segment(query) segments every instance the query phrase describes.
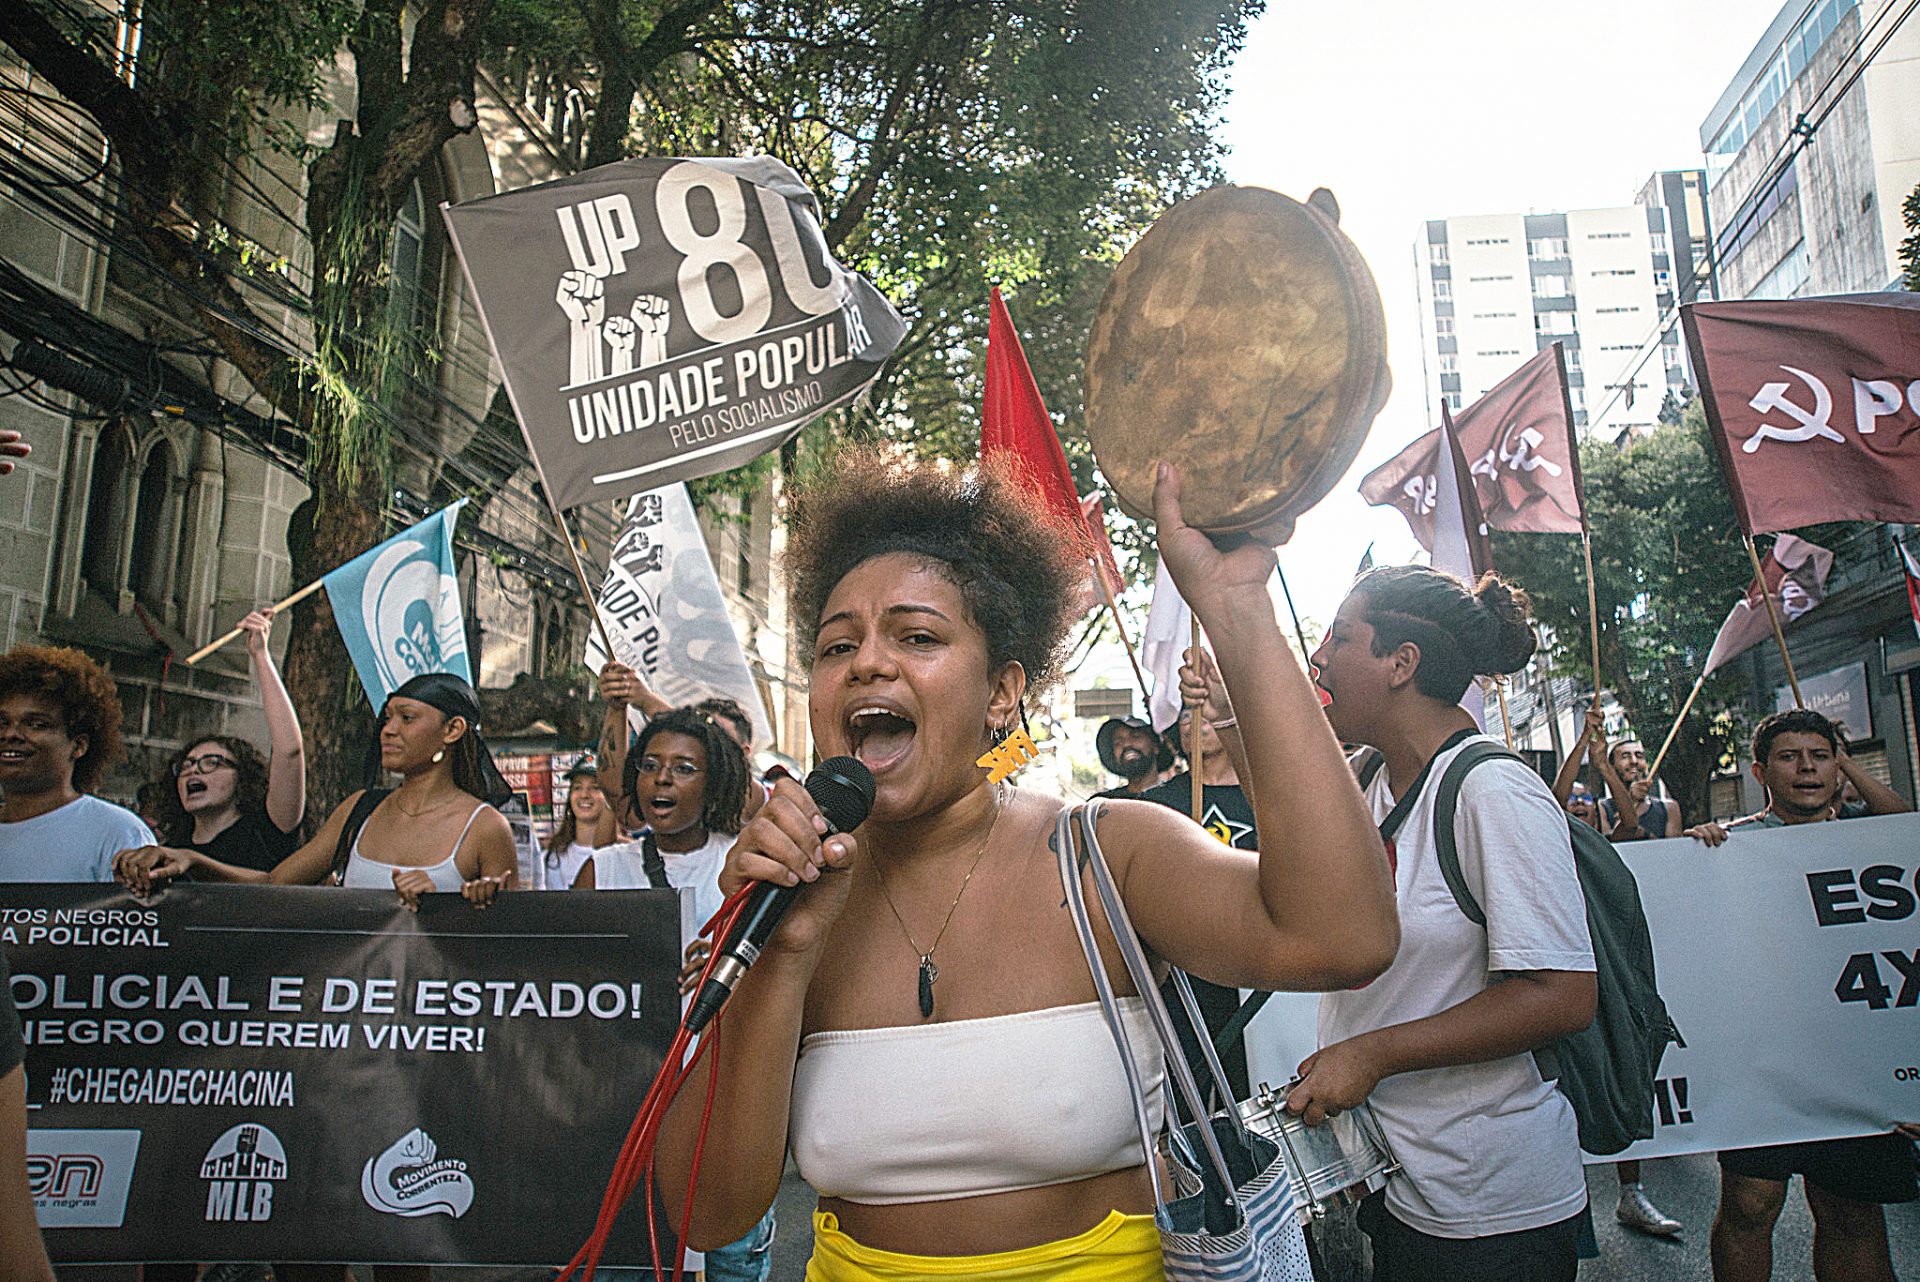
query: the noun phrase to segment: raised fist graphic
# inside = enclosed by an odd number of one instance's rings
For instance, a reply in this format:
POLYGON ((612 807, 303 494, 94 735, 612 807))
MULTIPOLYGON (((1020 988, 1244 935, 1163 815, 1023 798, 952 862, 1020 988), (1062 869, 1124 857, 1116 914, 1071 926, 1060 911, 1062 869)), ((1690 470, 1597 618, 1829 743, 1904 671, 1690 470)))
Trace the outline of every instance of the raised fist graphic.
POLYGON ((604 377, 604 362, 600 339, 600 327, 604 312, 604 283, 600 277, 586 271, 570 270, 561 275, 556 288, 555 300, 571 322, 569 340, 569 385, 577 386, 604 377))
POLYGON ((642 294, 633 303, 630 313, 633 323, 638 326, 640 333, 639 367, 644 368, 663 363, 667 358, 667 340, 672 306, 667 299, 658 295, 642 294))
POLYGON ((634 321, 625 316, 615 316, 607 319, 602 325, 601 332, 612 353, 609 372, 616 376, 630 372, 634 368, 633 355, 638 336, 637 328, 634 321))

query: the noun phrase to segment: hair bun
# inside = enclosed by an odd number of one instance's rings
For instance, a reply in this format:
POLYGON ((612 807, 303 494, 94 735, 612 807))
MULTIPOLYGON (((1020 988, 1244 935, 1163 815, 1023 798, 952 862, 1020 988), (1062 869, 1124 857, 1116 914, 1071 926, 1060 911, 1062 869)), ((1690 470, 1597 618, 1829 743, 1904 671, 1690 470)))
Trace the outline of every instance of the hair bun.
POLYGON ((1524 590, 1503 580, 1496 572, 1488 571, 1480 580, 1473 591, 1487 625, 1482 644, 1477 649, 1491 664, 1487 671, 1489 675, 1512 673, 1524 668, 1537 650, 1538 638, 1530 618, 1530 599, 1524 590))

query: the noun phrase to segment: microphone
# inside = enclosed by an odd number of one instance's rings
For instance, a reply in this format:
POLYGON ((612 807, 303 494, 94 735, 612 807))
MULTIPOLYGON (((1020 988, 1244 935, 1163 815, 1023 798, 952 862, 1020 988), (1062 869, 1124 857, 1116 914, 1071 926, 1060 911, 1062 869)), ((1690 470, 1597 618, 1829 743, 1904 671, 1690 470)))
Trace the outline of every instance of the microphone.
MULTIPOLYGON (((682 1026, 691 1033, 699 1033, 719 1011, 740 979, 753 964, 806 883, 785 886, 763 881, 753 890, 741 919, 721 946, 722 955, 689 1008, 682 1026)), ((827 835, 852 831, 865 821, 873 803, 876 785, 870 770, 854 756, 839 756, 823 762, 808 774, 803 786, 828 825, 827 835)))

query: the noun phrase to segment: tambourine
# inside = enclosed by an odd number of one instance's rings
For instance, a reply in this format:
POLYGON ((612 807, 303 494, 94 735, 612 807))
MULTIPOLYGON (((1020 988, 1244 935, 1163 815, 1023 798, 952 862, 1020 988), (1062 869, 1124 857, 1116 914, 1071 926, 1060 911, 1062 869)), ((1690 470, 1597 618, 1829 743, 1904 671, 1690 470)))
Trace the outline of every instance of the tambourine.
POLYGON ((1160 217, 1126 256, 1106 289, 1091 331, 1086 366, 1086 418, 1096 460, 1123 510, 1136 517, 1150 516, 1157 463, 1172 462, 1183 475, 1183 512, 1188 523, 1211 532, 1282 531, 1327 493, 1355 458, 1390 390, 1383 309, 1371 272, 1338 225, 1338 204, 1324 188, 1303 204, 1271 190, 1224 185, 1182 201, 1160 217))

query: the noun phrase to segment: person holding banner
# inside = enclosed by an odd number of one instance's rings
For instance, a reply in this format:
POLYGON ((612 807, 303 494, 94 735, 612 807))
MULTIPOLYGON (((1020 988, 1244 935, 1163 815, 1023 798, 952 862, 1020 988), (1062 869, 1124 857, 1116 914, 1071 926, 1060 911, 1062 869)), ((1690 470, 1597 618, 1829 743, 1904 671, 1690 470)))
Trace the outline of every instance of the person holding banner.
MULTIPOLYGON (((1883 1204, 1910 1202, 1918 1196, 1912 1140, 1920 1139, 1920 1127, 1906 1122, 1887 1134, 1721 1151, 1721 1197, 1710 1241, 1715 1282, 1763 1282, 1773 1274, 1772 1236, 1793 1174, 1800 1174, 1814 1225, 1812 1270, 1818 1282, 1894 1282, 1883 1204)), ((1814 710, 1797 708, 1765 717, 1754 732, 1752 773, 1767 794, 1767 809, 1726 825, 1710 822, 1687 830, 1687 835, 1714 847, 1729 841, 1729 831, 1743 826, 1778 827, 1911 811, 1906 801, 1853 761, 1834 722, 1814 710), (1846 780, 1857 786, 1865 804, 1850 807, 1839 800, 1846 780)))
POLYGON ((115 864, 115 875, 136 894, 148 894, 153 884, 188 874, 202 880, 307 885, 329 882, 354 888, 393 888, 410 908, 428 891, 459 893, 479 908, 513 883, 517 863, 511 827, 496 807, 512 794, 480 736, 480 704, 471 686, 457 676, 433 672, 408 679, 385 702, 374 743, 379 768, 403 779, 398 789, 367 788, 352 794, 335 809, 312 839, 267 873, 219 861, 196 851, 157 847, 124 851, 115 864))
POLYGON ((1404 1170, 1362 1204, 1359 1222, 1372 1240, 1376 1282, 1496 1277, 1521 1282, 1572 1282, 1587 1191, 1574 1114, 1568 1098, 1542 1077, 1530 1051, 1590 1025, 1596 1009, 1595 965, 1566 820, 1547 785, 1519 760, 1491 759, 1462 779, 1455 814, 1460 872, 1485 915, 1484 928, 1466 917, 1441 871, 1435 812, 1441 779, 1461 749, 1488 741, 1459 702, 1474 678, 1519 671, 1537 648, 1526 595, 1489 572, 1474 586, 1426 566, 1375 568, 1355 584, 1312 660, 1330 702, 1325 713, 1341 740, 1376 748, 1384 761, 1365 791, 1395 867, 1403 944, 1393 966, 1371 986, 1326 994, 1319 1007, 1318 1050, 1304 1061, 1286 1106, 1311 1125, 1366 1100, 1404 1170))
POLYGON ((149 827, 130 811, 89 794, 123 753, 121 706, 113 679, 88 656, 72 648, 19 646, 0 657, 0 825, 0 882, 107 882, 113 880, 113 863, 118 850, 153 844, 149 827))
POLYGON ((305 814, 305 745, 299 721, 268 648, 268 634, 275 616, 271 607, 250 612, 238 625, 244 632, 268 730, 270 755, 264 760, 251 742, 221 733, 190 741, 170 759, 157 799, 162 839, 224 862, 267 872, 299 846, 298 830, 305 814))
POLYGON ((27 1113, 26 1098, 25 1049, 20 1022, 13 998, 6 952, 0 947, 0 1248, 0 1282, 54 1282, 54 1276, 36 1220, 36 1210, 26 1163, 27 1113))
MULTIPOLYGON (((1160 1245, 1133 1106, 1048 848, 1063 801, 988 781, 997 743, 1020 725, 1024 698, 1056 677, 1085 563, 1074 541, 1033 512, 1018 481, 990 465, 962 472, 868 454, 844 458, 799 497, 788 545, 802 653, 811 655, 810 722, 821 756, 856 755, 875 777, 873 810, 855 833, 832 834, 799 782, 784 778, 732 848, 721 885, 729 893, 756 879, 805 888, 733 995, 719 1047, 671 1107, 658 1153, 666 1203, 677 1208, 687 1185, 709 1080, 717 1094, 703 1153, 709 1178, 693 1190, 693 1246, 737 1238, 775 1198, 789 1144, 802 1175, 821 1193, 808 1278, 818 1282, 928 1276, 1141 1282, 1162 1277, 1160 1245)), ((1259 770, 1254 791, 1260 828, 1279 837, 1260 853, 1233 850, 1162 805, 1108 801, 1099 834, 1135 927, 1167 962, 1224 984, 1276 989, 1365 984, 1390 962, 1398 937, 1385 855, 1307 678, 1283 639, 1264 589, 1275 561, 1271 549, 1240 539, 1226 552, 1181 520, 1179 479, 1163 468, 1155 507, 1162 555, 1213 641, 1259 770)), ((1160 1060, 1135 1031, 1152 1099, 1160 1060)), ((1123 970, 1108 963, 1117 992, 1134 992, 1123 970)), ((1106 957, 1115 946, 1104 922, 1095 923, 1106 957)))

